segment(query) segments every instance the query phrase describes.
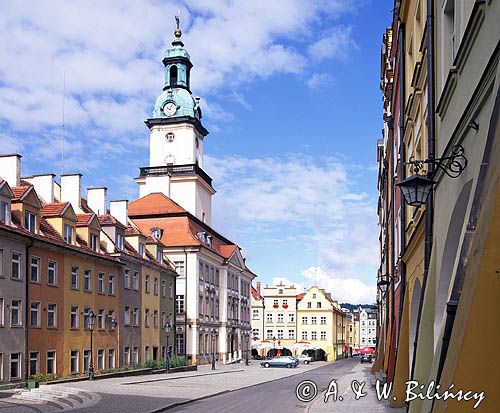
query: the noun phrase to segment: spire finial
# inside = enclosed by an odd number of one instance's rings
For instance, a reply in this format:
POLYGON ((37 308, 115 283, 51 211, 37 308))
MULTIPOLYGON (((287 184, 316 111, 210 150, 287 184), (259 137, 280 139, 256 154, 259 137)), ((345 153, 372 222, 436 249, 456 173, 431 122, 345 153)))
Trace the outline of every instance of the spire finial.
POLYGON ((176 29, 174 33, 174 36, 179 39, 181 37, 182 33, 182 32, 180 28, 180 11, 177 12, 179 13, 175 16, 176 24, 176 29))

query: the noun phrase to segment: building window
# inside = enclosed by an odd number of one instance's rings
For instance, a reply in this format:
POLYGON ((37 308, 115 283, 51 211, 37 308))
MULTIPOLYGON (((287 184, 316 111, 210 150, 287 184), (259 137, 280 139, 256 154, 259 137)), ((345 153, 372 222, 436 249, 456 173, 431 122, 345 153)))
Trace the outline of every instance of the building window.
POLYGON ((98 329, 101 330, 105 329, 104 310, 105 309, 100 309, 98 310, 97 319, 98 329))
POLYGON ((104 357, 105 357, 104 353, 104 349, 98 349, 97 358, 97 369, 100 370, 104 370, 105 366, 105 362, 104 357))
POLYGON ((144 244, 140 243, 139 244, 139 255, 142 257, 144 257, 144 244))
POLYGON ((257 309, 253 309, 252 312, 252 319, 254 320, 258 320, 259 318, 259 310, 257 309))
POLYGON ((158 311, 156 310, 154 310, 153 315, 153 320, 154 328, 157 329, 158 329, 158 311))
POLYGON ((79 283, 78 284, 79 276, 79 268, 77 267, 72 267, 71 274, 71 281, 70 288, 74 289, 78 289, 79 283))
POLYGON ((12 252, 11 257, 11 278, 16 279, 21 279, 21 254, 14 252, 12 252))
POLYGON ((39 371, 39 353, 37 352, 30 352, 29 355, 29 375, 32 376, 38 373, 39 371))
POLYGON ((56 285, 57 283, 57 263, 54 261, 48 261, 48 265, 47 282, 50 285, 56 285))
POLYGON ((282 329, 278 329, 277 332, 277 339, 280 340, 284 338, 283 330, 282 329))
POLYGON ((312 296, 313 299, 317 298, 316 297, 316 293, 313 293, 312 296))
POLYGON ((115 350, 113 349, 109 349, 108 352, 108 369, 112 369, 115 368, 115 350))
POLYGON ((73 227, 69 225, 65 224, 64 225, 64 238, 67 243, 72 245, 73 243, 73 227))
POLYGON ((125 365, 129 365, 131 361, 130 357, 131 355, 130 351, 130 347, 125 347, 124 350, 124 363, 125 365))
POLYGON ((257 339, 260 337, 260 330, 258 328, 254 328, 253 330, 252 328, 252 338, 257 339))
POLYGON ((149 361, 150 357, 150 355, 149 346, 145 346, 145 350, 144 352, 145 356, 145 360, 146 362, 149 361))
POLYGON ((114 295, 115 291, 114 282, 114 276, 113 274, 109 274, 108 277, 108 295, 114 295))
POLYGON ((119 233, 117 233, 116 240, 116 244, 119 250, 123 250, 124 244, 124 238, 123 234, 119 233))
POLYGON ((11 303, 11 326, 21 326, 21 319, 22 321, 21 314, 21 300, 12 300, 11 303))
POLYGON ((277 318, 277 322, 279 323, 283 323, 284 319, 284 318, 282 313, 278 313, 277 318))
POLYGON ((130 307, 126 306, 124 310, 124 325, 129 325, 130 323, 130 307))
POLYGON ((91 290, 91 270, 89 269, 85 269, 84 272, 84 291, 90 292, 91 290))
POLYGON ((326 340, 326 331, 321 331, 320 334, 320 339, 322 340, 326 340))
POLYGON ((89 371, 90 363, 90 358, 91 352, 89 349, 85 349, 84 351, 83 349, 83 369, 84 373, 87 373, 89 371))
POLYGON ((184 261, 174 261, 175 269, 178 275, 183 276, 185 275, 185 266, 184 261))
POLYGON ((283 306, 288 306, 288 300, 287 299, 283 299, 283 306))
POLYGON ((134 347, 133 350, 133 364, 137 364, 136 365, 139 363, 139 347, 134 347))
POLYGON ((288 316, 288 322, 291 323, 295 322, 295 314, 293 313, 289 313, 288 316))
POLYGON ((36 231, 36 215, 33 213, 29 211, 25 211, 25 228, 29 231, 35 233, 36 231))
POLYGON ((70 370, 71 374, 75 374, 79 372, 79 351, 77 350, 71 350, 70 355, 70 370))
POLYGON ((302 318, 302 324, 308 324, 307 319, 306 315, 305 317, 304 315, 302 318))
POLYGON ((317 340, 317 333, 316 331, 312 331, 311 334, 311 340, 317 340))
POLYGON ((31 267, 30 278, 31 282, 38 283, 40 282, 40 258, 38 257, 31 257, 31 267))
POLYGON ((4 277, 4 264, 3 266, 4 260, 4 250, 0 248, 0 277, 4 277))
POLYGON ((306 340, 308 339, 308 335, 306 331, 302 331, 302 340, 306 340))
POLYGON ((322 316, 320 319, 320 323, 323 325, 327 324, 326 323, 326 316, 322 316))
POLYGON ((98 252, 99 250, 98 245, 99 247, 99 243, 98 236, 95 234, 90 234, 90 247, 93 251, 98 252))
POLYGON ((47 354, 47 374, 55 374, 56 370, 56 352, 54 351, 48 351, 47 354))
POLYGON ((279 303, 278 299, 274 299, 273 302, 273 306, 277 306, 276 307, 280 304, 279 303))
POLYGON ((158 262, 163 263, 163 254, 162 250, 158 248, 156 258, 158 262))
POLYGON ((321 302, 317 302, 317 308, 321 308, 321 302))
POLYGON ((139 310, 138 308, 134 308, 133 311, 133 322, 134 326, 139 326, 139 310))
POLYGON ((273 339, 273 330, 267 330, 266 335, 266 339, 271 340, 273 339))
POLYGON ((79 325, 78 320, 79 320, 78 313, 78 306, 71 306, 70 311, 70 327, 73 328, 78 328, 79 325))
POLYGON ((150 292, 150 277, 151 276, 147 275, 145 277, 145 293, 149 294, 150 292))
POLYGON ((307 308, 312 308, 312 303, 311 302, 307 302, 307 308))
POLYGON ((10 224, 10 219, 9 221, 10 214, 9 207, 9 203, 2 201, 0 203, 0 221, 1 221, 8 225, 10 224))
POLYGON ((30 307, 30 326, 33 327, 39 327, 40 325, 40 302, 31 302, 30 307))
POLYGON ((129 289, 130 287, 130 271, 129 269, 125 269, 124 276, 124 288, 129 289))
POLYGON ((20 379, 21 377, 21 353, 12 353, 10 357, 10 378, 13 379, 20 379))
POLYGON ((98 293, 100 294, 104 294, 104 280, 105 274, 102 272, 101 271, 98 275, 98 293))
POLYGON ((150 327, 150 311, 149 309, 145 309, 145 327, 148 328, 150 327))
POLYGON ((0 326, 4 326, 4 298, 0 298, 0 326))
POLYGON ((293 330, 288 330, 288 339, 293 339, 291 340, 295 339, 295 331, 293 330))
POLYGON ((183 314, 184 312, 184 295, 176 295, 176 313, 179 314, 183 314))
POLYGON ((90 308, 85 308, 84 311, 84 329, 89 330, 90 328, 90 308))
POLYGON ((317 323, 317 318, 316 316, 312 316, 311 319, 311 323, 312 325, 316 325, 317 323))
POLYGON ((266 316, 266 322, 268 323, 272 323, 273 321, 273 314, 271 313, 267 313, 266 316))
POLYGON ((136 270, 133 275, 133 289, 135 290, 139 290, 139 274, 136 270))
POLYGON ((53 328, 57 326, 57 308, 56 304, 49 303, 47 307, 47 327, 49 328, 53 328))
POLYGON ((154 295, 158 295, 158 278, 156 277, 154 278, 153 291, 154 295))

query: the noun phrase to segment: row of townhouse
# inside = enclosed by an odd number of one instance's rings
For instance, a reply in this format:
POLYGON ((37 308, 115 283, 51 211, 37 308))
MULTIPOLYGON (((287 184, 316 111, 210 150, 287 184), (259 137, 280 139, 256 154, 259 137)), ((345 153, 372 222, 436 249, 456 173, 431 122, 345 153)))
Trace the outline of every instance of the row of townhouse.
MULTIPOLYGON (((80 196, 80 175, 62 175, 60 186, 52 174, 20 178, 20 155, 6 155, 0 157, 0 330, 0 382, 10 382, 24 379, 38 373, 62 377, 87 373, 92 360, 95 371, 105 371, 126 365, 143 363, 151 359, 160 360, 166 353, 167 345, 164 327, 168 324, 175 325, 174 306, 176 272, 171 263, 163 257, 163 245, 125 222, 119 222, 119 210, 112 201, 110 213, 95 201, 102 198, 103 188, 89 189, 87 201, 80 196), (91 355, 90 340, 91 329, 93 333, 93 346, 91 355), (112 214, 116 210, 118 218, 112 214)), ((173 334, 168 345, 174 346, 173 334)))
POLYGON ((296 343, 309 343, 312 347, 324 350, 328 360, 336 360, 347 356, 350 350, 348 336, 351 325, 351 319, 348 314, 341 309, 337 301, 333 300, 330 294, 316 286, 312 286, 305 293, 299 294, 295 285, 287 286, 282 283, 278 285, 262 287, 259 281, 254 289, 252 286, 252 338, 254 345, 263 340, 268 340, 280 346, 287 348, 292 347, 298 351, 300 350, 296 343))
POLYGON ((500 401, 497 372, 492 367, 491 352, 479 350, 482 343, 499 343, 498 321, 500 285, 498 277, 500 262, 498 253, 500 228, 500 138, 498 117, 500 110, 500 1, 395 0, 391 23, 384 33, 381 57, 381 83, 384 127, 377 145, 378 171, 380 247, 378 282, 379 335, 377 357, 371 371, 392 384, 391 405, 398 407, 406 405, 409 412, 463 412, 472 410, 472 403, 424 397, 427 387, 417 390, 415 400, 404 403, 408 382, 435 383, 435 388, 475 389, 488 395, 477 410, 495 411, 500 401))

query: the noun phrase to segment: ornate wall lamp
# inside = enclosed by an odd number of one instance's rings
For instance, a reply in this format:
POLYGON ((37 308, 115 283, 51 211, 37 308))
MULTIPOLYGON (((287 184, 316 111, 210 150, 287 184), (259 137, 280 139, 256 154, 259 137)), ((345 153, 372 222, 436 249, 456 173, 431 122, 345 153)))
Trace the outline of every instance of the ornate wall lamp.
POLYGON ((468 162, 464 154, 464 148, 460 145, 456 145, 452 147, 450 156, 439 158, 429 158, 425 160, 417 160, 413 157, 404 165, 412 165, 415 174, 397 184, 400 188, 405 201, 408 205, 417 207, 425 204, 432 189, 436 181, 419 174, 425 164, 431 164, 440 169, 447 175, 452 178, 458 178, 466 167, 468 162))

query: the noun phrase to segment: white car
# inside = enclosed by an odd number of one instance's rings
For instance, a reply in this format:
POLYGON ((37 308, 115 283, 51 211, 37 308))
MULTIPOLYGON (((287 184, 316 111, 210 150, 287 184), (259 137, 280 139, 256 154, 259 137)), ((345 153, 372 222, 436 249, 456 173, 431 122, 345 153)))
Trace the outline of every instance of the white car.
POLYGON ((305 355, 307 354, 302 354, 298 356, 297 355, 296 359, 304 364, 308 364, 312 362, 312 357, 305 355))

